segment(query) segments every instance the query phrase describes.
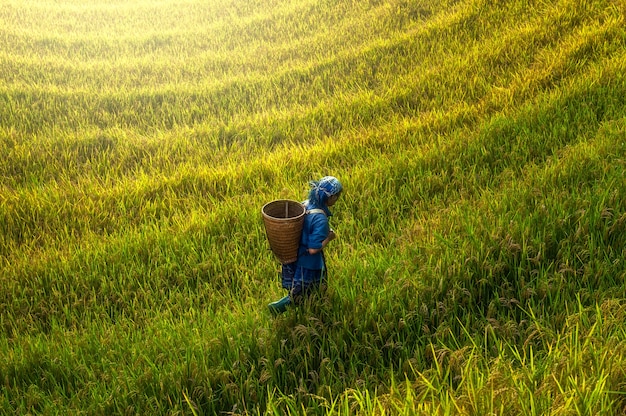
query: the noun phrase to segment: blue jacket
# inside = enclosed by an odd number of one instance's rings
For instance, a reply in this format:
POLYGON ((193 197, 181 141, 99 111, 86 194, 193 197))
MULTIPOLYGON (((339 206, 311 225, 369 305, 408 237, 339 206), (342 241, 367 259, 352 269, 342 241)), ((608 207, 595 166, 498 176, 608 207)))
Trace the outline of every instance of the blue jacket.
POLYGON ((313 255, 308 253, 308 248, 317 249, 321 249, 323 240, 328 237, 330 230, 328 218, 331 214, 327 207, 321 207, 315 206, 308 201, 304 202, 306 210, 321 209, 325 212, 306 213, 304 220, 303 227, 298 256, 297 265, 303 268, 315 270, 319 270, 324 268, 324 262, 323 255, 321 251, 313 255))

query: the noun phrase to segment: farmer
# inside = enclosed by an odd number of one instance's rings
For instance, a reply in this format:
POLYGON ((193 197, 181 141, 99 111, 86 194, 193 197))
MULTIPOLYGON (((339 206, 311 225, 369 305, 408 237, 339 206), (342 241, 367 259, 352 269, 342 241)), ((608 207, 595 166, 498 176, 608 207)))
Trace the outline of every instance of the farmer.
POLYGON ((309 184, 311 188, 307 200, 303 202, 306 210, 298 253, 298 258, 296 262, 282 265, 282 287, 289 290, 289 294, 281 299, 267 305, 273 314, 279 314, 285 311, 290 304, 299 302, 302 298, 318 288, 325 283, 325 272, 326 268, 323 250, 329 242, 336 238, 336 234, 329 227, 328 217, 332 215, 329 209, 336 203, 342 193, 343 187, 339 180, 332 176, 327 176, 317 181, 311 181, 309 184))

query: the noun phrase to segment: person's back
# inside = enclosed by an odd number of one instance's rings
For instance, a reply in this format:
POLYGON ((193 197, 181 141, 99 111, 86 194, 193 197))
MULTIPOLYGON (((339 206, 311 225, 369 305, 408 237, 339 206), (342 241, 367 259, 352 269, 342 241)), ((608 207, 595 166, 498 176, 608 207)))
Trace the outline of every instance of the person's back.
POLYGON ((324 240, 328 237, 330 230, 327 211, 319 207, 307 200, 303 204, 306 210, 298 255, 297 265, 309 269, 323 269, 322 249, 324 240), (309 253, 309 249, 320 250, 312 254, 309 253))

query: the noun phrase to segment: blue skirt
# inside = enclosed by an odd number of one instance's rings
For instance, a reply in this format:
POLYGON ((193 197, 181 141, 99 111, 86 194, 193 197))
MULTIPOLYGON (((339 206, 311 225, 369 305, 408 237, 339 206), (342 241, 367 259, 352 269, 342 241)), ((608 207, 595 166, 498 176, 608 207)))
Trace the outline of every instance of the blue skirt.
POLYGON ((285 264, 282 265, 282 287, 290 291, 291 297, 307 294, 313 290, 317 289, 324 280, 324 276, 323 269, 307 269, 299 266, 295 263, 285 264))

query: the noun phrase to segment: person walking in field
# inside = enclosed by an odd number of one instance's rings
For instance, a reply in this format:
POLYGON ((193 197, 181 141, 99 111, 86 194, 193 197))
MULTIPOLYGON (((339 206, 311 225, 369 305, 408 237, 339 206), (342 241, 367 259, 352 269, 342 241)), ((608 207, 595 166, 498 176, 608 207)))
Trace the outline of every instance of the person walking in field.
POLYGON ((306 210, 298 253, 298 259, 293 263, 282 265, 282 287, 290 291, 288 295, 268 305, 271 312, 276 315, 285 312, 289 305, 300 302, 303 297, 318 289, 325 284, 326 265, 323 250, 329 242, 336 238, 336 234, 330 227, 328 218, 332 215, 329 209, 337 202, 343 190, 341 182, 333 176, 326 176, 318 181, 311 181, 308 199, 302 203, 306 210))

